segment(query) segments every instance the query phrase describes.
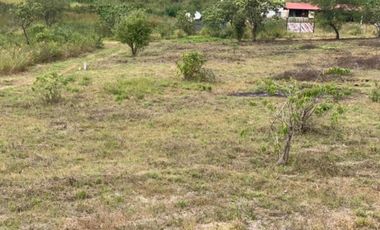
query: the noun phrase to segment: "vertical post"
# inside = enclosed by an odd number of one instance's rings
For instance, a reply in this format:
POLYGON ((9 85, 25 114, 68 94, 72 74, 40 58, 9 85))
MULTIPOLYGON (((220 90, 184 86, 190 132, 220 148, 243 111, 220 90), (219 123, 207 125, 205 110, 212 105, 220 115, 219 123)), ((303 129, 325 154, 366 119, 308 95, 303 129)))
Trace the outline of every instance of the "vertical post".
POLYGON ((303 18, 299 19, 299 33, 302 33, 302 19, 303 18))
POLYGON ((286 18, 286 31, 290 30, 289 29, 289 18, 286 18))

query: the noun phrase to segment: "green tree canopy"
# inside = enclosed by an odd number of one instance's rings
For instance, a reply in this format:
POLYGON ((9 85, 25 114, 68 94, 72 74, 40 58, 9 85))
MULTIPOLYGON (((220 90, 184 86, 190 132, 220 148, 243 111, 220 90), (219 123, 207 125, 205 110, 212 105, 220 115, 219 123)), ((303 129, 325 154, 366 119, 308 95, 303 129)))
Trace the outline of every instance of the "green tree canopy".
POLYGON ((34 21, 38 19, 39 15, 41 14, 42 8, 41 4, 34 2, 36 1, 30 0, 28 0, 24 2, 19 4, 14 8, 14 12, 15 22, 20 26, 22 30, 27 44, 29 45, 30 43, 30 39, 27 31, 34 21))
POLYGON ((317 16, 317 18, 321 25, 325 27, 329 27, 333 29, 336 35, 336 39, 340 39, 340 31, 344 23, 354 18, 355 14, 359 9, 362 5, 363 1, 367 0, 313 0, 313 3, 319 6, 321 9, 317 16))
POLYGON ((231 23, 234 27, 237 38, 240 39, 244 30, 246 22, 250 26, 253 41, 256 41, 258 31, 262 25, 265 19, 268 12, 276 9, 284 3, 280 0, 224 0, 211 7, 206 11, 205 22, 208 25, 212 28, 216 29, 226 24, 227 23, 231 23))
POLYGON ((121 20, 116 27, 116 37, 123 43, 127 44, 131 49, 133 57, 143 48, 149 44, 150 36, 152 31, 151 26, 146 15, 144 11, 140 10, 133 11, 127 16, 121 19, 121 20))

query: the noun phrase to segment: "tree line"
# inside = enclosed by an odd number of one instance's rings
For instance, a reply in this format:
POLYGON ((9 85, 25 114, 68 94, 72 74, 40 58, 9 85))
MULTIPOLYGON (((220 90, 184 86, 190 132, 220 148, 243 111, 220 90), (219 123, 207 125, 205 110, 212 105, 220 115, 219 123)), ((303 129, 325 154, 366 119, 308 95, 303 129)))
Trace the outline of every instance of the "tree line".
MULTIPOLYGON (((233 35, 238 41, 242 40, 245 33, 250 30, 252 40, 256 42, 258 33, 262 28, 264 23, 268 20, 266 15, 271 11, 278 11, 285 3, 281 0, 217 0, 209 2, 207 6, 201 6, 200 1, 194 1, 189 10, 173 7, 178 5, 178 1, 165 6, 168 11, 168 15, 174 17, 177 22, 176 26, 186 34, 191 35, 195 33, 195 21, 193 17, 196 7, 202 7, 203 20, 203 25, 216 35, 228 25, 233 28, 233 35)), ((120 40, 128 44, 131 48, 133 54, 135 55, 140 47, 145 46, 148 42, 150 33, 155 25, 149 19, 150 11, 144 8, 144 3, 137 3, 133 1, 128 2, 117 0, 98 1, 94 0, 86 0, 84 2, 93 6, 99 17, 99 32, 104 36, 116 36, 120 40)), ((368 23, 376 26, 380 37, 380 1, 376 0, 312 0, 311 3, 316 5, 321 8, 316 17, 320 25, 331 28, 335 33, 337 39, 340 39, 340 31, 344 23, 350 21, 368 23)), ((28 28, 37 20, 42 20, 49 27, 58 21, 70 2, 63 0, 27 0, 22 3, 17 5, 13 10, 16 21, 23 33, 27 44, 30 44, 30 39, 28 35, 28 28)))

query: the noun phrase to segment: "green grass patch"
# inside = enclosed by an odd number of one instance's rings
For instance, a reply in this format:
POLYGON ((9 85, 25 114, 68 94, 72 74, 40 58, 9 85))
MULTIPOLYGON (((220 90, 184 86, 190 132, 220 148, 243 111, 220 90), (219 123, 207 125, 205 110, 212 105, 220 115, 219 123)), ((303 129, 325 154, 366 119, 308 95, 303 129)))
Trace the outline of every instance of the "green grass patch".
POLYGON ((332 67, 328 69, 325 72, 325 74, 329 75, 333 75, 344 76, 351 75, 352 73, 351 69, 338 67, 332 67))
POLYGON ((156 80, 149 78, 135 78, 133 79, 126 79, 128 80, 122 79, 116 81, 116 82, 106 85, 105 90, 109 93, 115 96, 117 101, 122 101, 126 99, 144 99, 147 95, 151 95, 160 94, 164 89, 170 85, 170 82, 162 80, 156 80))

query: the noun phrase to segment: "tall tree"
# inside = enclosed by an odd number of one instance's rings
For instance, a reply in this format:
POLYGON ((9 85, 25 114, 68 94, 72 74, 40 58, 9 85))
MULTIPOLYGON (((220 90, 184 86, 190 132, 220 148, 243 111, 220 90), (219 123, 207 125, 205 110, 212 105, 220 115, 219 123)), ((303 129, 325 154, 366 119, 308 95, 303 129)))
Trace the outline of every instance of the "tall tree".
POLYGON ((20 26, 22 30, 27 44, 30 45, 30 39, 27 31, 34 21, 38 19, 38 14, 39 16, 42 8, 41 5, 31 0, 28 0, 24 2, 19 4, 15 7, 14 12, 15 22, 20 26))
POLYGON ((131 49, 133 57, 137 55, 138 51, 142 49, 149 44, 150 36, 152 31, 151 26, 145 13, 141 10, 137 10, 130 12, 129 16, 122 18, 116 27, 115 31, 118 39, 123 43, 127 44, 131 49))
POLYGON ((317 16, 318 20, 322 26, 329 27, 333 29, 336 35, 336 40, 340 39, 340 31, 344 23, 350 20, 354 17, 354 13, 360 5, 360 0, 313 0, 313 2, 321 8, 317 16))
POLYGON ((235 0, 235 3, 237 6, 246 17, 246 18, 251 29, 253 42, 254 40, 255 42, 257 38, 257 34, 265 19, 268 12, 272 10, 276 10, 282 3, 281 1, 277 0, 235 0))

